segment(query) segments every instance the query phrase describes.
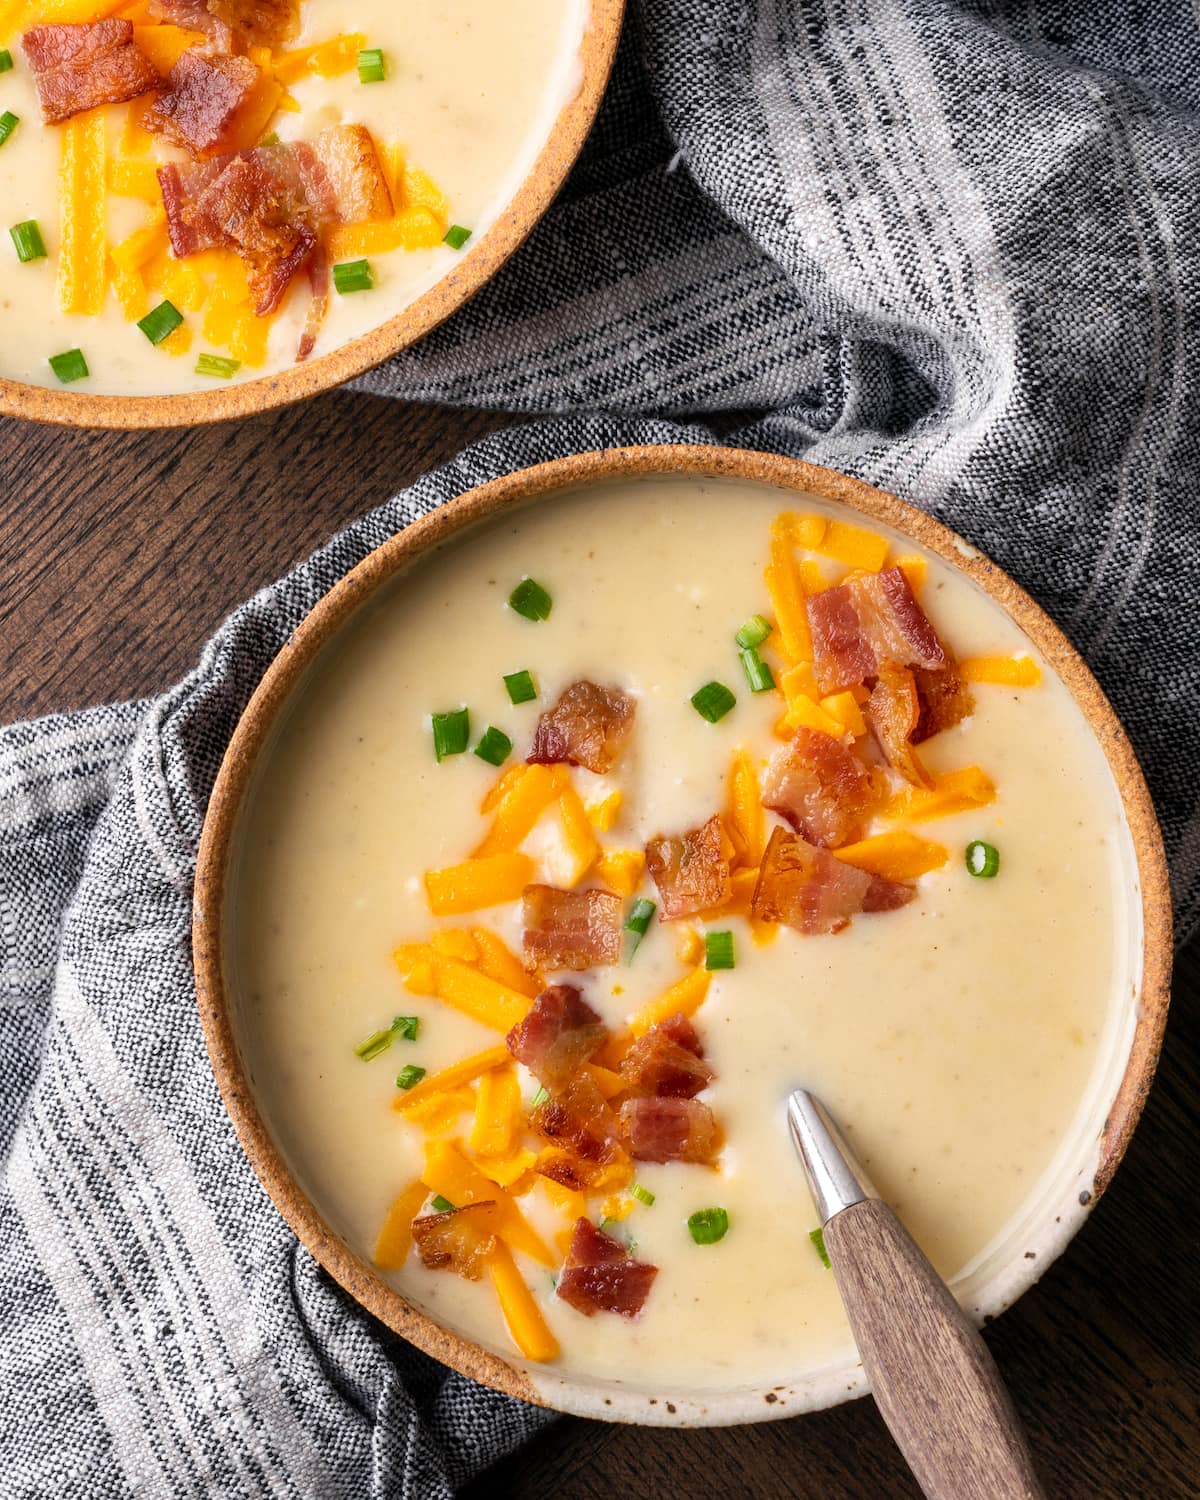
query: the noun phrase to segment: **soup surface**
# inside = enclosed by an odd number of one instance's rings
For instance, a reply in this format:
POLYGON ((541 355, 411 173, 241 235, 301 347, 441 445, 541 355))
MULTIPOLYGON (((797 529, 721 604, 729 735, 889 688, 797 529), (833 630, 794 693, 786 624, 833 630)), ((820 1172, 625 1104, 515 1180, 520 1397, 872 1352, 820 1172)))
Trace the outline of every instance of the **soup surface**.
MULTIPOLYGON (((788 1381, 848 1362, 850 1339, 834 1283, 809 1237, 816 1221, 785 1127, 784 1098, 798 1084, 814 1089, 839 1120, 875 1183, 945 1275, 993 1289, 1023 1260, 1029 1219, 1098 1132, 1109 1073, 1129 1035, 1133 874, 1120 803, 1103 757, 1074 703, 1016 626, 971 582, 901 538, 888 538, 945 646, 961 660, 1011 658, 1026 684, 976 680, 972 714, 919 746, 930 777, 978 766, 995 786, 994 798, 939 817, 880 820, 942 850, 943 863, 914 879, 916 897, 898 909, 858 915, 835 934, 753 930, 745 913, 652 923, 630 961, 568 976, 613 1033, 688 974, 708 974, 693 1019, 714 1077, 703 1093, 724 1138, 715 1164, 636 1162, 637 1187, 588 1198, 587 1213, 616 1217, 606 1230, 659 1271, 639 1316, 584 1315, 557 1296, 553 1270, 518 1252, 516 1262, 561 1353, 548 1370, 691 1392, 788 1381), (686 930, 732 933, 735 968, 705 971, 686 930), (715 1243, 696 1243, 687 1221, 709 1207, 725 1210, 729 1230, 715 1243), (964 850, 976 840, 999 851, 1000 871, 989 879, 968 873, 964 850)), ((491 724, 513 740, 512 766, 527 752, 539 716, 576 679, 622 687, 637 704, 630 738, 608 775, 573 769, 570 782, 593 810, 618 786, 621 808, 596 837, 605 849, 640 851, 653 837, 695 828, 728 804, 729 767, 743 751, 758 773, 779 747, 780 693, 748 691, 732 636, 746 619, 773 611, 764 584, 773 521, 783 512, 837 518, 822 500, 731 481, 651 479, 595 486, 510 512, 418 564, 363 610, 319 658, 261 760, 239 831, 230 896, 229 974, 241 1044, 261 1108, 286 1157, 326 1218, 369 1258, 396 1195, 422 1177, 430 1136, 471 1149, 473 1094, 423 1126, 393 1108, 403 1067, 435 1071, 504 1042, 503 1034, 402 982, 392 952, 440 930, 484 926, 521 950, 521 902, 434 918, 422 874, 462 862, 489 829, 480 806, 501 773, 471 752, 434 759, 429 715, 469 705, 471 746, 491 724), (354 1048, 398 1014, 416 1014, 420 1031, 365 1062, 354 1048), (549 619, 529 621, 505 602, 527 574, 553 596, 549 619), (693 708, 692 694, 713 679, 731 687, 737 704, 714 723, 693 708), (526 669, 538 697, 514 706, 502 679, 526 669)), ((509 1358, 515 1357, 491 1284, 424 1267, 414 1250, 389 1277, 416 1305, 509 1358)), ((514 1186, 523 1215, 560 1255, 577 1206, 531 1175, 514 1186)), ((562 828, 544 819, 523 843, 540 881, 564 881, 562 828)), ((830 583, 848 570, 827 552, 798 553, 830 583)), ((778 625, 759 653, 783 676, 778 625)), ((662 902, 649 877, 628 894, 662 902)), ((520 1068, 523 1099, 539 1085, 520 1068)), ((870 757, 870 732, 854 741, 870 757)))
MULTIPOLYGON (((65 366, 73 390, 105 394, 167 394, 278 372, 294 362, 312 301, 304 268, 293 274, 278 309, 264 317, 232 240, 179 257, 172 252, 156 168, 169 162, 191 167, 190 153, 169 136, 140 129, 153 93, 78 114, 62 123, 44 124, 33 70, 20 39, 37 22, 129 15, 136 37, 165 71, 185 31, 155 24, 145 1, 27 0, 0 10, 0 47, 9 50, 14 66, 0 75, 0 111, 17 119, 0 148, 0 197, 6 214, 0 276, 0 376, 53 387, 61 381, 48 359, 78 349, 89 373, 65 366), (166 300, 182 315, 183 324, 153 344, 138 322, 166 300), (9 240, 9 227, 36 223, 46 252, 22 263, 9 240), (236 363, 235 369, 196 371, 200 353, 236 363)), ((586 0, 301 0, 298 33, 256 58, 269 112, 254 117, 250 138, 229 137, 241 150, 266 145, 284 153, 341 125, 366 127, 387 193, 370 207, 342 210, 353 221, 320 225, 328 263, 368 262, 371 286, 335 275, 312 354, 326 353, 397 315, 452 268, 502 215, 550 135, 556 117, 578 90, 586 0), (383 80, 361 81, 359 53, 381 51, 383 80), (444 242, 454 225, 471 234, 462 244, 444 242)))

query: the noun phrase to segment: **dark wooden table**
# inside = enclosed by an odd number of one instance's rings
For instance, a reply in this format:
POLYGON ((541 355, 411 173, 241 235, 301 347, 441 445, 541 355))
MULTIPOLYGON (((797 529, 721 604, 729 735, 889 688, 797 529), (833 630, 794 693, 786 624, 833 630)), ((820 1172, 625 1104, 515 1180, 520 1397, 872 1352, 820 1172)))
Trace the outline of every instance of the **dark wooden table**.
MULTIPOLYGON (((215 428, 143 435, 71 433, 0 420, 0 688, 6 719, 154 692, 183 672, 227 609, 306 554, 345 521, 506 420, 493 414, 450 411, 335 393, 292 411, 215 428)), ((1165 1054, 1145 1118, 1115 1183, 1069 1251, 990 1332, 990 1343, 1016 1395, 1052 1495, 1090 1500, 1159 1500, 1200 1495, 1200 1241, 1196 1213, 1200 941, 1181 957, 1165 1054)), ((665 1433, 564 1419, 516 1457, 472 1485, 469 1495, 577 1499, 700 1496, 868 1500, 917 1495, 869 1400, 821 1414, 747 1428, 665 1433)))

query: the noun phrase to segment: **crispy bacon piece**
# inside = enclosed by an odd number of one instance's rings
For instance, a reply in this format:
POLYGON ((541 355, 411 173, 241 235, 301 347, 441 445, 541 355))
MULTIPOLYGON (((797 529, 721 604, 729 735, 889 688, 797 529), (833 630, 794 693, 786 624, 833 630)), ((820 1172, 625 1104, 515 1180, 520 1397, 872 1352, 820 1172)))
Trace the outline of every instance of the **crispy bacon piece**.
POLYGON ((294 142, 309 202, 319 220, 326 223, 353 224, 389 218, 393 210, 392 200, 371 132, 361 124, 342 124, 325 129, 310 146, 294 142))
POLYGON ((860 683, 875 675, 878 664, 886 660, 936 671, 946 664, 946 653, 901 568, 895 567, 873 574, 867 574, 806 599, 814 652, 814 667, 819 689, 825 695, 860 683))
POLYGON ((662 1025, 656 1025, 632 1044, 621 1063, 620 1071, 629 1088, 637 1094, 667 1098, 689 1099, 705 1088, 715 1075, 710 1067, 692 1050, 679 1044, 662 1025))
POLYGON ((704 1050, 698 1033, 693 1023, 681 1010, 657 1024, 656 1029, 680 1046, 691 1052, 698 1058, 703 1058, 704 1050))
POLYGON ((543 712, 538 721, 528 762, 541 764, 564 763, 580 765, 598 774, 605 774, 610 770, 632 728, 636 705, 633 698, 619 689, 600 687, 584 678, 567 687, 553 707, 543 712))
POLYGON ((929 778, 913 748, 912 737, 918 723, 920 707, 913 671, 889 661, 879 663, 875 681, 868 704, 868 715, 876 737, 890 765, 913 785, 929 786, 929 778))
POLYGON ((241 110, 259 78, 261 72, 247 57, 212 55, 186 49, 168 74, 167 85, 145 117, 146 128, 164 133, 199 159, 227 154, 238 141, 241 110))
POLYGON ((595 1052, 606 1038, 607 1029, 598 1014, 584 1001, 578 988, 567 983, 548 987, 539 994, 529 1012, 507 1035, 507 1045, 514 1058, 527 1066, 547 1089, 560 1089, 595 1052))
POLYGON ((646 847, 647 868, 660 894, 660 920, 667 920, 720 906, 729 900, 731 894, 730 865, 734 850, 719 816, 714 815, 706 823, 679 836, 657 836, 646 847))
POLYGON ((680 1161, 710 1164, 717 1152, 717 1129, 715 1119, 707 1105, 690 1098, 639 1097, 625 1101, 621 1109, 621 1121, 627 1132, 631 1154, 635 1159, 655 1162, 680 1161))
POLYGON ((801 727, 787 745, 776 751, 769 761, 764 782, 763 805, 785 818, 809 843, 832 848, 858 839, 862 833, 864 821, 879 803, 880 793, 873 776, 857 755, 838 740, 821 731, 801 727))
POLYGON ((919 705, 919 717, 911 738, 913 744, 919 744, 939 733, 955 726, 974 711, 974 698, 969 687, 960 676, 956 663, 948 657, 945 667, 936 670, 914 667, 913 674, 919 705))
POLYGON ((581 1217, 576 1223, 563 1269, 557 1282, 557 1295, 585 1315, 592 1316, 598 1311, 617 1313, 632 1319, 641 1311, 657 1272, 656 1266, 635 1260, 626 1248, 581 1217))
POLYGON ((785 924, 804 934, 836 933, 847 926, 851 917, 859 912, 891 910, 908 903, 916 894, 913 886, 884 879, 842 863, 823 849, 813 846, 795 834, 776 827, 768 843, 751 905, 752 915, 759 920, 785 924))
POLYGON ((229 24, 210 11, 207 0, 150 0, 149 10, 152 17, 184 29, 204 34, 212 51, 227 54, 233 50, 234 42, 233 32, 229 24))
POLYGON ((155 17, 187 29, 204 32, 214 50, 228 53, 235 46, 276 46, 291 39, 299 28, 299 0, 152 0, 150 11, 155 17))
POLYGON ((108 19, 85 24, 53 24, 34 27, 24 33, 21 43, 32 72, 46 123, 59 123, 75 114, 97 106, 126 101, 157 87, 160 79, 153 65, 133 41, 133 23, 122 19, 108 19))
POLYGON ((617 894, 599 889, 567 890, 540 884, 527 886, 523 894, 523 948, 527 967, 581 971, 595 966, 616 964, 620 960, 622 900, 617 894))
POLYGON ((584 1161, 596 1162, 616 1160, 620 1153, 617 1120, 595 1083, 585 1074, 579 1074, 571 1080, 561 1092, 552 1095, 531 1113, 530 1122, 534 1130, 557 1145, 567 1148, 584 1161))
POLYGON ((412 1235, 423 1265, 430 1269, 448 1269, 469 1280, 479 1280, 487 1258, 496 1246, 496 1204, 488 1199, 446 1211, 416 1218, 412 1223, 412 1235))

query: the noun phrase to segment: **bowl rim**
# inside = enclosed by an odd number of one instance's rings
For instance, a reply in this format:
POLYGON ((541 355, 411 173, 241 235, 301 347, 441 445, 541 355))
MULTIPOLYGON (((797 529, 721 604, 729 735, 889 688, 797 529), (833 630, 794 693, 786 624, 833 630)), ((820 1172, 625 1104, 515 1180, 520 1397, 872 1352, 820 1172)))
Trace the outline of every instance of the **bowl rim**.
POLYGON ((560 110, 531 168, 490 229, 434 284, 386 322, 309 361, 231 386, 162 395, 106 395, 31 384, 0 376, 0 414, 58 425, 124 430, 200 425, 249 416, 301 401, 353 379, 421 340, 481 290, 527 238, 554 198, 577 159, 597 113, 615 60, 626 0, 590 0, 580 52, 581 73, 578 90, 560 110))
POLYGON ((308 1251, 356 1300, 391 1329, 457 1371, 512 1396, 579 1415, 660 1425, 713 1425, 764 1420, 839 1402, 865 1388, 861 1377, 832 1384, 827 1372, 766 1390, 656 1395, 548 1370, 534 1383, 523 1370, 414 1307, 328 1225, 293 1176, 261 1117, 238 1053, 224 977, 222 922, 232 837, 259 750, 309 663, 363 602, 417 557, 512 506, 607 480, 655 476, 740 479, 818 496, 899 531, 965 574, 1001 606, 1038 647, 1082 711, 1108 762, 1121 802, 1136 860, 1139 887, 1142 964, 1135 1024, 1121 1076, 1100 1134, 1095 1176, 1074 1207, 1057 1219, 1050 1240, 1004 1302, 1007 1307, 1055 1260, 1109 1184, 1135 1127, 1154 1075, 1167 1014, 1172 956, 1172 921, 1169 880, 1158 820, 1135 753, 1110 703, 1078 653, 1038 604, 998 566, 931 516, 873 485, 804 461, 742 449, 683 444, 605 449, 559 458, 500 477, 463 493, 407 525, 360 561, 318 601, 271 663, 239 719, 215 782, 200 840, 193 904, 193 954, 199 1010, 216 1082, 241 1144, 268 1195, 308 1251))

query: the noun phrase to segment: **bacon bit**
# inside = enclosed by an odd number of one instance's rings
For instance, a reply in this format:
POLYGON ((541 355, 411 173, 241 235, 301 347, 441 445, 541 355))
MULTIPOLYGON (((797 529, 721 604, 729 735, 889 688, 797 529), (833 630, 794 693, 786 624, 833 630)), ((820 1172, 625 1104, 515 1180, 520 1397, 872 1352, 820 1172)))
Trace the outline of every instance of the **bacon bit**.
POLYGON ((619 1154, 617 1120, 596 1084, 588 1077, 582 1074, 570 1080, 563 1092, 553 1095, 531 1113, 530 1122, 533 1129, 547 1139, 570 1150, 584 1161, 597 1162, 614 1160, 619 1154))
POLYGON ((186 29, 198 32, 206 36, 213 51, 227 54, 233 50, 234 40, 230 25, 210 11, 207 0, 150 0, 149 13, 153 18, 186 29))
POLYGON ((133 23, 122 19, 108 19, 85 24, 42 25, 31 28, 22 36, 22 47, 29 62, 46 123, 58 123, 93 107, 126 101, 159 86, 158 72, 133 40, 133 23))
POLYGON ((633 698, 619 689, 600 687, 583 678, 569 686, 553 707, 543 712, 538 721, 528 762, 538 764, 566 763, 581 766, 601 776, 610 770, 632 728, 636 705, 633 698))
POLYGON ((697 1058, 703 1058, 704 1051, 699 1035, 690 1019, 682 1011, 678 1011, 657 1024, 656 1029, 679 1046, 690 1052, 697 1058))
POLYGON ((393 211, 392 199, 371 132, 363 125, 343 124, 324 130, 312 145, 312 161, 301 158, 301 169, 305 173, 308 196, 322 222, 352 224, 389 218, 393 211))
POLYGON ((588 1219, 582 1217, 577 1220, 556 1290, 558 1296, 588 1317, 601 1310, 632 1318, 641 1311, 657 1273, 657 1266, 635 1260, 626 1248, 594 1227, 588 1219))
POLYGON ((763 805, 785 818, 808 842, 828 848, 861 838, 864 821, 879 803, 879 789, 864 763, 837 739, 820 731, 804 728, 798 729, 790 743, 776 752, 769 761, 764 782, 763 805))
POLYGON ((886 912, 898 909, 908 904, 915 898, 916 892, 915 886, 909 883, 898 881, 876 874, 872 874, 870 883, 862 901, 862 911, 866 914, 886 912))
MULTIPOLYGON (((680 1044, 672 1035, 667 1026, 660 1023, 632 1044, 621 1064, 621 1075, 630 1089, 641 1094, 663 1098, 690 1099, 706 1087, 715 1075, 694 1049, 680 1044)), ((694 1027, 679 1013, 672 1021, 695 1036, 694 1027)))
POLYGON ((548 1191, 578 1195, 627 1186, 632 1179, 632 1167, 623 1151, 614 1150, 614 1161, 599 1163, 585 1160, 569 1150, 555 1147, 546 1150, 538 1157, 535 1171, 548 1185, 548 1191))
POLYGON ((627 1131, 632 1155, 636 1160, 657 1162, 678 1161, 711 1164, 717 1152, 717 1131, 715 1119, 710 1108, 694 1099, 649 1097, 630 1099, 622 1105, 621 1120, 627 1131))
POLYGON ((890 765, 913 785, 930 786, 930 779, 914 750, 911 740, 920 716, 920 705, 913 672, 890 661, 880 663, 868 705, 868 713, 877 739, 890 765))
POLYGON ((914 667, 913 674, 919 705, 919 717, 910 738, 913 745, 919 744, 939 733, 955 726, 974 711, 974 697, 962 676, 956 663, 948 658, 945 667, 936 670, 914 667))
POLYGON ((933 671, 944 667, 948 658, 932 626, 916 598, 903 571, 897 566, 878 573, 861 576, 806 600, 814 647, 814 662, 818 686, 823 696, 862 682, 874 675, 879 662, 888 660, 933 671))
POLYGON ((496 1202, 479 1201, 465 1206, 417 1218, 412 1223, 412 1234, 422 1263, 428 1270, 447 1269, 471 1281, 480 1280, 488 1257, 494 1251, 499 1226, 496 1202))
POLYGON ((815 670, 821 694, 828 694, 864 680, 873 672, 877 663, 875 654, 861 630, 853 595, 849 585, 841 585, 807 598, 806 603, 813 644, 815 670))
POLYGON ((596 889, 566 891, 546 885, 533 884, 526 887, 523 894, 523 944, 527 968, 583 970, 599 965, 615 965, 620 960, 622 900, 612 892, 596 889))
POLYGON ((150 0, 150 14, 160 20, 205 33, 215 51, 227 53, 236 45, 242 48, 253 46, 275 47, 291 39, 299 28, 299 0, 150 0))
POLYGON ((598 1049, 607 1037, 607 1029, 598 1014, 584 1001, 578 988, 568 984, 558 984, 543 990, 526 1016, 507 1035, 507 1046, 514 1058, 528 1068, 550 1090, 560 1089, 598 1049))
POLYGON ((246 57, 203 54, 193 50, 184 51, 169 73, 166 87, 145 116, 146 128, 164 133, 189 151, 194 158, 203 159, 231 152, 239 143, 239 120, 244 105, 259 78, 259 69, 246 57))
POLYGON ((649 842, 646 849, 647 867, 660 895, 660 921, 686 916, 723 905, 731 897, 730 867, 735 851, 720 817, 714 814, 706 823, 679 836, 659 836, 649 842))
POLYGON ((823 850, 808 843, 800 837, 776 827, 768 843, 753 900, 752 912, 758 920, 781 923, 806 934, 835 933, 848 926, 850 917, 863 909, 863 901, 874 877, 851 866, 845 865, 823 850))

